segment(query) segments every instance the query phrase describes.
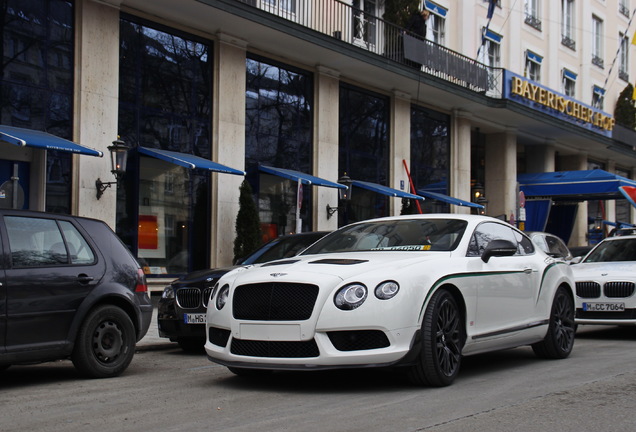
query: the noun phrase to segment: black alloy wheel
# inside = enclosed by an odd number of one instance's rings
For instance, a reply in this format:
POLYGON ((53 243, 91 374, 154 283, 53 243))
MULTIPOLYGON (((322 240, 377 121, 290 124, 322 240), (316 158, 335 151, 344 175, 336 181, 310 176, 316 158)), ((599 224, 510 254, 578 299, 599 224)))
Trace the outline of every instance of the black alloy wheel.
POLYGON ((416 384, 434 386, 448 386, 454 381, 460 369, 462 353, 465 337, 464 321, 460 310, 452 294, 446 290, 440 289, 432 297, 427 307, 422 324, 422 343, 420 355, 417 364, 411 367, 409 371, 409 378, 416 384))
POLYGON ((544 358, 555 359, 561 359, 569 356, 573 348, 576 330, 574 304, 571 296, 564 287, 559 287, 554 298, 550 313, 548 330, 545 337, 542 341, 532 345, 533 350, 537 356, 544 358))

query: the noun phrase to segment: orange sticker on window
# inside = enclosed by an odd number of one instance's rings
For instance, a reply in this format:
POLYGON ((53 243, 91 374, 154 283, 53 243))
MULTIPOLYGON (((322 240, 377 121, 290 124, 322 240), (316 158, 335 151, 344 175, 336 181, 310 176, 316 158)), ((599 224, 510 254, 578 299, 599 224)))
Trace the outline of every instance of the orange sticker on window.
POLYGON ((158 225, 157 216, 147 215, 139 215, 138 238, 138 249, 158 249, 158 225))

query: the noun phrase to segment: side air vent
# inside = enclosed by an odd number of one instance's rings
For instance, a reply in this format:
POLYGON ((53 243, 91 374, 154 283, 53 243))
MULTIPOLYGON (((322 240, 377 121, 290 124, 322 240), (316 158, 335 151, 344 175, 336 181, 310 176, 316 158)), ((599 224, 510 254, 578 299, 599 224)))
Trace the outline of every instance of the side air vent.
POLYGON ((368 262, 368 260, 350 259, 321 259, 323 260, 312 261, 308 263, 311 264, 322 264, 343 265, 353 265, 368 262))
POLYGON ((294 260, 286 260, 276 261, 264 264, 260 267, 266 267, 282 265, 292 264, 299 261, 301 261, 297 259, 292 259, 294 260))

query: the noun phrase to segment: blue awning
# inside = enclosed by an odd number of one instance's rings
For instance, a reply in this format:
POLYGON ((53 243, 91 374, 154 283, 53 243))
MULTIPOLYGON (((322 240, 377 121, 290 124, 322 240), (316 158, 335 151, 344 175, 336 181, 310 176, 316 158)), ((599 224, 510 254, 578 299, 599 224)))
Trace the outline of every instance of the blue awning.
POLYGON ((334 182, 317 177, 297 171, 289 169, 277 168, 267 166, 259 165, 259 170, 263 172, 298 182, 301 180, 302 184, 328 187, 342 189, 347 189, 347 186, 334 182))
POLYGON ((446 17, 448 11, 447 9, 427 0, 425 2, 425 8, 431 12, 436 14, 444 18, 446 17))
POLYGON ((0 140, 19 146, 26 146, 43 149, 64 151, 92 156, 103 157, 103 152, 89 148, 73 142, 45 132, 29 129, 0 125, 0 140))
POLYGON ((526 197, 551 197, 555 200, 600 200, 624 198, 619 190, 619 186, 636 186, 636 181, 599 169, 589 170, 553 172, 541 173, 519 174, 518 179, 519 187, 526 197))
POLYGON ((212 161, 198 156, 189 154, 164 150, 142 147, 138 147, 139 153, 149 156, 171 163, 191 169, 203 169, 215 172, 231 174, 244 176, 245 172, 212 161))
POLYGON ((527 59, 528 59, 536 63, 540 64, 542 63, 543 57, 527 49, 526 54, 527 59))
POLYGON ((363 181, 353 180, 352 185, 376 192, 385 195, 393 197, 409 198, 410 199, 424 200, 423 196, 415 195, 410 193, 374 183, 367 182, 363 181))
POLYGON ((467 201, 441 194, 420 189, 417 192, 425 197, 450 204, 460 206, 465 206, 475 208, 483 209, 485 207, 479 204, 467 201))

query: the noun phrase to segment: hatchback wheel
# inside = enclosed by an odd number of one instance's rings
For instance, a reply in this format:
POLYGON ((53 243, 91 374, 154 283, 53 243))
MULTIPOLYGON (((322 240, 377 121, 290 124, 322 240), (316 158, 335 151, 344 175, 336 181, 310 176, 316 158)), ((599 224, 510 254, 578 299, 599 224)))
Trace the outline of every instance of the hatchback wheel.
POLYGON ((136 339, 135 329, 130 318, 121 308, 110 305, 103 305, 90 312, 82 325, 78 334, 72 356, 72 360, 76 368, 84 375, 95 378, 102 378, 118 376, 128 367, 133 358, 136 339))

